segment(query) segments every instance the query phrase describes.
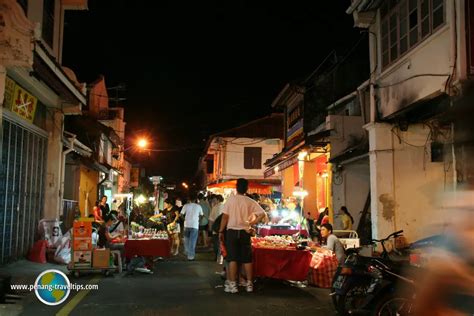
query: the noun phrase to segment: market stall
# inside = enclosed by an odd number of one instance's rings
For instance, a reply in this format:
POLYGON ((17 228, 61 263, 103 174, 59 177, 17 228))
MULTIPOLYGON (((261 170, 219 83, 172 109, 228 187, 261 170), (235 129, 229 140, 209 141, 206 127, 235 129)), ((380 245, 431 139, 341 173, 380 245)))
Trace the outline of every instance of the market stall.
POLYGON ((306 280, 309 272, 310 264, 312 257, 311 252, 306 250, 298 250, 293 246, 276 246, 266 242, 265 239, 257 240, 253 243, 253 261, 254 277, 264 277, 287 280, 300 281, 306 280))
POLYGON ((265 237, 252 238, 253 263, 254 277, 264 277, 284 280, 299 281, 308 281, 309 284, 324 288, 330 287, 332 279, 337 268, 338 264, 336 257, 331 251, 316 246, 308 240, 302 239, 295 241, 291 236, 269 236, 265 237))
MULTIPOLYGON (((154 257, 170 257, 171 253, 171 243, 167 232, 155 229, 147 229, 139 228, 139 231, 132 231, 131 238, 127 239, 124 246, 125 257, 128 259, 135 257, 133 256, 154 257)), ((134 229, 134 225, 132 223, 132 229, 134 229)))
POLYGON ((169 239, 128 239, 125 242, 124 250, 125 248, 125 257, 128 259, 135 257, 133 256, 154 257, 170 257, 171 248, 169 239))

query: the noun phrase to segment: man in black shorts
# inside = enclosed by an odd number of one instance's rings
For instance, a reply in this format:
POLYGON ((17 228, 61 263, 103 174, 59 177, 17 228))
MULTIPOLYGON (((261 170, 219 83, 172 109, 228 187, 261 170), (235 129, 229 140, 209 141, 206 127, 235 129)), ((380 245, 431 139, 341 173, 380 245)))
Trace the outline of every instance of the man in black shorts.
POLYGON ((258 203, 245 195, 248 189, 248 180, 241 178, 237 180, 237 195, 230 196, 224 206, 223 215, 219 232, 219 237, 222 242, 224 239, 224 232, 227 227, 225 242, 227 250, 227 255, 226 259, 229 263, 228 280, 225 287, 225 291, 229 293, 237 293, 238 265, 242 264, 244 268, 247 280, 246 287, 247 292, 253 292, 253 275, 251 241, 250 229, 264 217, 265 213, 258 203))

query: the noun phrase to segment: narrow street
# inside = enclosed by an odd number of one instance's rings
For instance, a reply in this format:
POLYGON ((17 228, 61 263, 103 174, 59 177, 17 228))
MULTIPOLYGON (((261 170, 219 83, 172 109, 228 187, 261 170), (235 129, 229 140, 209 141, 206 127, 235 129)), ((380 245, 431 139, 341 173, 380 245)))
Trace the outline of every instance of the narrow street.
POLYGON ((23 309, 21 315, 64 315, 68 312, 72 315, 228 315, 286 315, 294 314, 304 315, 334 315, 328 290, 311 287, 300 288, 275 280, 258 280, 256 288, 256 292, 252 294, 245 293, 231 294, 224 293, 222 286, 223 282, 217 272, 222 267, 212 261, 207 253, 200 253, 195 262, 188 262, 181 257, 164 261, 157 262, 155 266, 155 273, 151 275, 136 273, 132 275, 116 275, 109 277, 98 275, 83 276, 78 279, 70 278, 71 282, 85 284, 92 281, 98 283, 99 290, 89 292, 80 299, 76 296, 83 296, 82 292, 72 293, 65 303, 54 307, 47 306, 40 302, 33 293, 27 295, 21 302, 23 309))

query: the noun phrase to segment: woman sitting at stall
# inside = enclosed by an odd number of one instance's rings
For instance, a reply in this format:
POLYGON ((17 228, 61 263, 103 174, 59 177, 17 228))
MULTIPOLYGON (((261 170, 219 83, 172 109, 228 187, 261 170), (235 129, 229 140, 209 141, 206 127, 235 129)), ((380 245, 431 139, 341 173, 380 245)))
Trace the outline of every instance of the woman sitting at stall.
POLYGON ((321 236, 324 240, 325 241, 323 245, 323 247, 330 250, 334 252, 337 258, 339 265, 343 264, 345 260, 345 251, 343 246, 340 240, 333 233, 333 228, 331 224, 327 223, 321 225, 321 236))
POLYGON ((106 248, 110 249, 113 253, 117 253, 118 256, 117 261, 119 265, 119 271, 123 270, 122 269, 122 264, 124 259, 124 243, 113 243, 112 241, 117 238, 121 238, 123 235, 116 233, 111 233, 110 231, 114 224, 116 220, 115 216, 112 213, 104 217, 104 223, 100 227, 98 231, 98 235, 97 248, 106 248))
POLYGON ((116 244, 112 242, 114 239, 123 237, 122 235, 114 232, 110 232, 111 228, 114 227, 115 217, 112 213, 111 215, 104 217, 104 223, 100 226, 98 234, 99 236, 97 246, 101 248, 108 248, 112 249, 123 250, 123 243, 118 243, 116 244))

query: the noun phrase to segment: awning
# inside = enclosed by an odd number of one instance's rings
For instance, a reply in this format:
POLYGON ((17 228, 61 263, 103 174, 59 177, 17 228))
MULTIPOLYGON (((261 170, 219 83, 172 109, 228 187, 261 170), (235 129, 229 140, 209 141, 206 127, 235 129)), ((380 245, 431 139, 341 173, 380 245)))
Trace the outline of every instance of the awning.
POLYGON ((81 163, 85 165, 87 167, 94 170, 108 174, 110 170, 111 169, 107 167, 90 158, 81 157, 80 159, 81 163))
POLYGON ((84 157, 91 157, 92 153, 93 153, 92 149, 91 149, 76 139, 76 135, 73 134, 66 131, 64 131, 62 141, 63 145, 68 148, 71 149, 78 154, 84 157))
POLYGON ((342 163, 350 161, 353 161, 355 157, 362 158, 366 157, 368 156, 369 146, 368 141, 363 141, 358 144, 349 147, 337 155, 335 156, 331 156, 331 157, 329 161, 331 163, 342 163))
MULTIPOLYGON (((266 195, 272 194, 272 189, 275 185, 279 185, 278 184, 268 183, 264 184, 253 181, 249 181, 249 187, 248 192, 251 193, 265 194, 266 195)), ((232 181, 228 181, 220 183, 212 184, 207 186, 208 189, 216 188, 229 189, 235 189, 236 187, 237 180, 230 180, 232 181)))

